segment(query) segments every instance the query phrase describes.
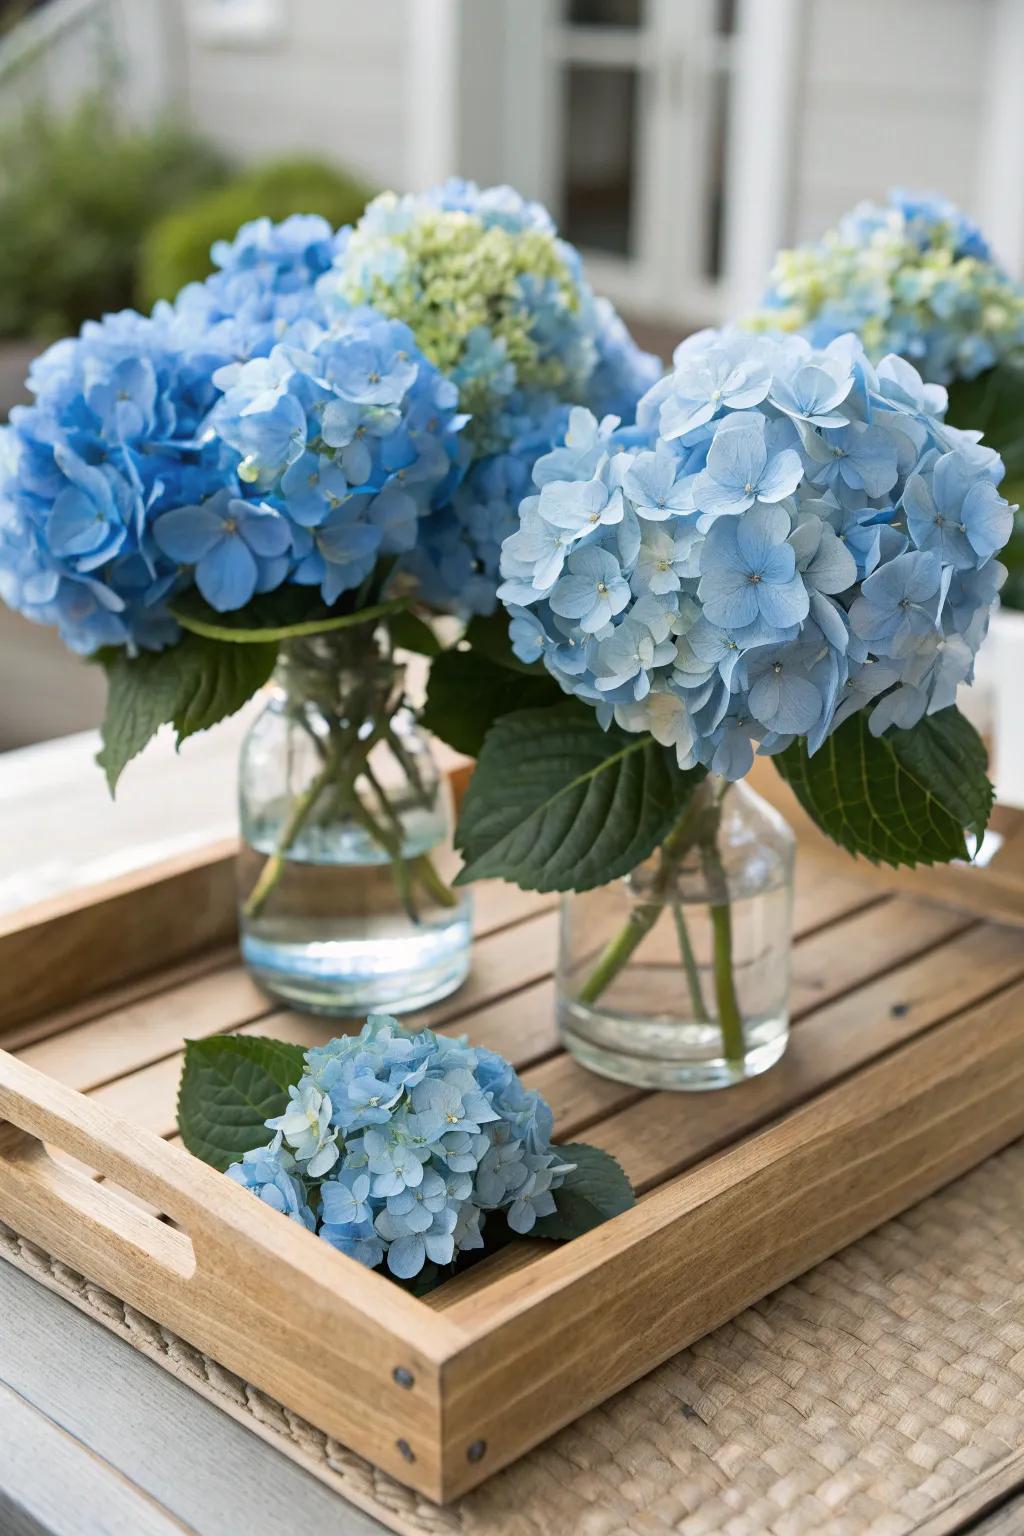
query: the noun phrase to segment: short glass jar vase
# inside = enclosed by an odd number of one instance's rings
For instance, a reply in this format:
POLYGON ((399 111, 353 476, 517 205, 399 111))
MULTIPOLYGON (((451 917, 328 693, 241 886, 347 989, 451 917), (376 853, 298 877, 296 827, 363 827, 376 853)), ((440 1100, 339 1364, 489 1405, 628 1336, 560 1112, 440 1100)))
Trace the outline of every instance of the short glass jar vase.
POLYGON ((283 648, 264 710, 249 729, 241 749, 239 787, 242 850, 239 863, 239 912, 242 958, 263 989, 293 1007, 324 1014, 361 1016, 378 1009, 396 1013, 418 1009, 453 992, 467 975, 471 940, 471 897, 449 887, 439 864, 450 860, 451 792, 404 697, 402 669, 392 659, 388 635, 363 628, 288 643, 283 648))
POLYGON ((725 1087, 765 1071, 781 1058, 787 1044, 795 838, 785 821, 748 786, 709 776, 696 790, 683 816, 658 851, 626 877, 602 888, 563 896, 557 978, 558 1023, 564 1046, 585 1066, 607 1077, 654 1089, 704 1090, 725 1087))

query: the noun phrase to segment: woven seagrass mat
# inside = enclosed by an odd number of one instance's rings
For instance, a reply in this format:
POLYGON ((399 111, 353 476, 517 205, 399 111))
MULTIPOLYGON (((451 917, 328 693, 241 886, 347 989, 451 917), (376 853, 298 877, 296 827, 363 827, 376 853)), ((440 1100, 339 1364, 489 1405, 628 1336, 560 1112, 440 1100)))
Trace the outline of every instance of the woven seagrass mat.
POLYGON ((71 1300, 403 1536, 665 1536, 902 1536, 913 1531, 938 1536, 958 1523, 950 1508, 961 1510, 1019 1462, 1024 1477, 1024 1154, 1023 1141, 717 1330, 446 1510, 439 1509, 395 1482, 159 1326, 0 1225, 0 1254, 71 1300))

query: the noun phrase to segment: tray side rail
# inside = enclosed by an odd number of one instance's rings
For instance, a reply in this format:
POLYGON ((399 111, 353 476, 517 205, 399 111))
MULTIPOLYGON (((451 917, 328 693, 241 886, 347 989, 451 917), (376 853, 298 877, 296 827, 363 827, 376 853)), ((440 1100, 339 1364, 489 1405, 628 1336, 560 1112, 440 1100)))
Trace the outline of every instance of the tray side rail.
POLYGON ((471 1336, 463 1350, 443 1367, 444 1498, 452 1499, 716 1327, 1024 1134, 1024 983, 1005 995, 940 1026, 825 1092, 780 1122, 657 1189, 632 1210, 527 1267, 503 1274, 447 1313, 471 1336))
POLYGON ((237 844, 229 840, 199 848, 97 885, 77 889, 0 918, 0 1026, 1 1031, 199 953, 233 941, 237 931, 234 863, 237 844))
POLYGON ((390 1281, 342 1255, 185 1151, 95 1105, 0 1050, 0 1221, 161 1324, 401 1480, 436 1499, 440 1494, 440 1366, 463 1339, 459 1331, 390 1281), (167 1214, 174 1226, 125 1197, 123 1191, 167 1214), (87 1166, 86 1170, 50 1156, 50 1147, 87 1166), (121 1189, 89 1176, 94 1168, 121 1189))

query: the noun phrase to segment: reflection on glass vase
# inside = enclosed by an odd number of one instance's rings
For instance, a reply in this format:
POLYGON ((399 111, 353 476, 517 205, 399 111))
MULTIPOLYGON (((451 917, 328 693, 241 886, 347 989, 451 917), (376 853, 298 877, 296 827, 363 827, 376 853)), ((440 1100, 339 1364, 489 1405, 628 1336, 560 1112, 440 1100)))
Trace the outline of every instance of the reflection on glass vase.
POLYGON ((360 1016, 376 1009, 397 1013, 422 1007, 455 991, 467 974, 471 939, 471 898, 451 889, 444 878, 452 816, 450 791, 403 696, 403 671, 391 659, 389 636, 362 628, 288 643, 282 651, 266 707, 247 733, 240 756, 241 855, 239 865, 240 927, 243 959, 261 987, 294 1007, 322 1013, 360 1016))
POLYGON ((659 850, 628 876, 608 886, 563 897, 557 983, 560 1032, 566 1048, 587 1067, 603 1075, 650 1088, 697 1090, 725 1087, 768 1070, 783 1054, 787 1043, 795 838, 784 820, 747 786, 708 776, 659 850))

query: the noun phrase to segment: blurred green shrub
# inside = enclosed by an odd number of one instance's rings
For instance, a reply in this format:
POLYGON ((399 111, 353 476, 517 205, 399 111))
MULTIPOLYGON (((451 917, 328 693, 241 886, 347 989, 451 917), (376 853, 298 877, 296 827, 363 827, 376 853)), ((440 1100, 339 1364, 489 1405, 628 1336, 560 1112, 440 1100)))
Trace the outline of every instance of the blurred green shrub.
POLYGON ((295 213, 318 213, 336 226, 357 220, 373 191, 350 176, 316 159, 294 158, 264 164, 242 173, 226 185, 169 214, 150 229, 144 244, 140 281, 140 299, 147 308, 159 298, 173 298, 185 283, 206 277, 212 269, 210 247, 217 239, 230 239, 244 222, 266 215, 276 221, 295 213))
POLYGON ((93 96, 67 116, 56 116, 39 107, 0 131, 0 337, 38 336, 45 339, 76 331, 84 319, 135 303, 141 243, 148 227, 170 209, 217 185, 227 172, 219 157, 184 131, 165 125, 146 130, 124 128, 103 98, 93 96))

